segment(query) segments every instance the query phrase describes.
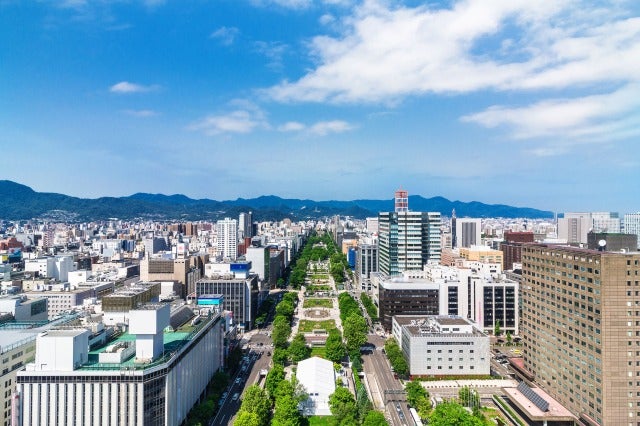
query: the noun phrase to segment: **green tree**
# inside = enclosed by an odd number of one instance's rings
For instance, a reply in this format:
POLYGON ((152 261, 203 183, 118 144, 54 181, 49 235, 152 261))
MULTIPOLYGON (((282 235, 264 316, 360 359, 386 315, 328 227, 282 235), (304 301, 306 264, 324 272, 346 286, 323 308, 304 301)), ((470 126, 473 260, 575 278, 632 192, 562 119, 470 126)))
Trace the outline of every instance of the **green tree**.
POLYGON ((277 287, 280 288, 284 288, 286 284, 284 278, 278 278, 277 283, 277 287))
POLYGON ((328 359, 336 363, 338 363, 343 359, 346 354, 346 350, 342 340, 341 332, 337 329, 333 329, 329 331, 325 346, 326 351, 325 353, 328 359))
POLYGON ((385 418, 383 414, 378 411, 372 410, 368 412, 363 421, 362 426, 388 426, 388 423, 385 418))
POLYGON ((440 404, 433 410, 428 419, 429 426, 487 426, 489 423, 483 418, 471 414, 462 406, 454 402, 447 401, 440 404))
POLYGON ((273 359, 274 364, 278 364, 283 366, 286 364, 289 357, 288 350, 284 348, 276 348, 273 352, 272 361, 273 359))
POLYGON ((293 339, 288 348, 288 354, 291 361, 296 363, 309 357, 311 353, 311 348, 307 346, 306 340, 303 334, 298 333, 293 339))
POLYGON ((343 323, 343 330, 346 343, 346 347, 349 352, 357 350, 367 341, 367 332, 368 328, 366 322, 363 316, 355 313, 349 316, 343 323))
POLYGON ((506 341, 509 346, 512 344, 512 336, 510 331, 507 331, 506 334, 506 341))
POLYGON ((385 343, 385 351, 390 362, 396 373, 400 375, 404 375, 408 374, 409 370, 408 365, 399 347, 394 338, 389 338, 385 343))
POLYGON ((292 395, 285 395, 277 398, 275 405, 274 413, 272 421, 272 426, 301 426, 301 417, 298 411, 298 403, 292 395))
POLYGON ((343 422, 355 421, 357 412, 356 402, 354 397, 348 389, 343 387, 338 387, 333 394, 330 395, 329 400, 329 405, 331 412, 338 424, 343 424, 343 422))
POLYGON ((294 311, 295 309, 294 305, 290 300, 284 299, 276 306, 276 315, 280 315, 285 317, 290 321, 293 316, 294 311))
POLYGON ((496 336, 500 336, 502 332, 501 329, 501 325, 500 320, 496 320, 495 324, 494 325, 494 335, 496 336))
POLYGON ((406 384, 405 389, 407 393, 407 400, 410 405, 414 407, 414 408, 418 406, 420 399, 428 398, 429 394, 419 381, 411 381, 406 384))
POLYGON ((279 383, 285 379, 285 375, 284 368, 281 364, 275 364, 272 368, 268 373, 265 379, 265 387, 271 399, 275 400, 276 393, 279 383))
POLYGON ((286 317, 281 315, 277 315, 273 322, 272 339, 273 343, 276 348, 285 348, 287 345, 287 341, 291 332, 291 327, 289 321, 286 317))
POLYGON ((247 388, 244 394, 240 410, 256 414, 260 426, 265 426, 269 425, 271 406, 268 396, 267 391, 256 385, 252 385, 247 388))
POLYGON ((238 413, 236 418, 234 422, 234 426, 261 426, 265 424, 260 421, 259 417, 256 413, 242 410, 241 409, 238 413))

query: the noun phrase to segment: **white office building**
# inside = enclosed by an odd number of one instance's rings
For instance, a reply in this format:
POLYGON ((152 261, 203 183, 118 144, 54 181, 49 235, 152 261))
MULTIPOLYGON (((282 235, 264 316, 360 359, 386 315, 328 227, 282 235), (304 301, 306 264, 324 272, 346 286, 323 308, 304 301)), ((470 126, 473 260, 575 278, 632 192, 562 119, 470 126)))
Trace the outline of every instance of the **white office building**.
POLYGON ((414 376, 425 376, 436 377, 453 375, 458 376, 485 376, 490 374, 490 340, 489 336, 480 331, 469 321, 461 317, 453 316, 394 316, 392 332, 406 359, 409 366, 409 375, 414 376))
POLYGON ((625 214, 623 218, 623 223, 624 233, 629 234, 634 234, 638 236, 638 247, 640 250, 640 212, 635 213, 625 214))
POLYGON ((217 235, 217 253, 218 257, 222 257, 223 259, 234 260, 237 258, 238 228, 238 224, 236 219, 225 218, 224 220, 219 220, 216 225, 217 235))
POLYGON ((89 331, 83 328, 52 330, 38 335, 35 362, 17 375, 18 388, 14 401, 19 424, 26 425, 142 425, 181 425, 189 411, 200 398, 212 376, 222 365, 223 341, 223 327, 219 315, 204 318, 195 327, 179 328, 171 332, 164 331, 169 324, 169 305, 151 305, 130 313, 129 331, 100 348, 89 351, 89 331))

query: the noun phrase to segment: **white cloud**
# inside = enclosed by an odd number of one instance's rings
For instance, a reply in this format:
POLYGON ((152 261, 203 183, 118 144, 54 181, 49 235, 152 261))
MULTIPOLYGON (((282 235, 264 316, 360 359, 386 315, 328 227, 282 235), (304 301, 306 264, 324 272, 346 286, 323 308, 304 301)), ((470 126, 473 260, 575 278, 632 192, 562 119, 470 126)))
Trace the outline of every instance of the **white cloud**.
POLYGON ((318 122, 309 127, 309 133, 320 136, 324 136, 331 133, 342 133, 353 129, 353 126, 346 122, 341 120, 335 120, 331 121, 324 121, 318 122))
POLYGON ((588 0, 559 0, 551 2, 539 0, 462 0, 454 2, 452 8, 437 8, 431 4, 416 7, 392 6, 381 0, 365 0, 350 17, 343 19, 343 33, 335 37, 319 36, 312 39, 310 56, 317 59, 317 66, 297 81, 285 82, 266 90, 271 97, 280 101, 301 101, 346 103, 393 103, 408 96, 432 93, 457 94, 489 89, 501 91, 571 88, 640 80, 640 19, 623 10, 617 0, 611 0, 616 7, 588 0))
POLYGON ((113 93, 124 94, 141 93, 154 91, 160 87, 156 85, 146 86, 125 81, 123 81, 112 85, 108 90, 113 93))
POLYGON ((142 110, 124 110, 123 112, 126 114, 134 117, 145 118, 151 117, 159 115, 159 113, 158 112, 153 110, 144 109, 142 110))
POLYGON ((307 127, 303 124, 298 122, 292 121, 284 124, 278 127, 278 131, 285 132, 297 132, 305 129, 307 127))
POLYGON ((210 38, 218 39, 222 44, 227 46, 233 44, 236 38, 239 34, 239 29, 235 27, 227 27, 223 26, 211 33, 210 38))
POLYGON ((210 136, 212 136, 229 133, 244 134, 250 133, 257 128, 269 128, 269 125, 262 110, 246 101, 233 101, 232 104, 242 107, 228 113, 222 114, 215 114, 209 115, 188 126, 188 130, 201 131, 210 136))
POLYGON ((323 14, 318 20, 321 25, 328 25, 334 22, 335 21, 335 17, 333 15, 329 14, 323 14))
POLYGON ((574 143, 578 141, 596 141, 617 139, 639 133, 640 117, 636 116, 640 105, 640 84, 630 84, 610 93, 565 99, 554 99, 542 101, 528 106, 515 108, 503 106, 493 106, 483 111, 462 117, 462 121, 475 123, 490 128, 503 126, 510 130, 512 137, 516 139, 529 139, 545 137, 555 137, 561 143, 574 143))

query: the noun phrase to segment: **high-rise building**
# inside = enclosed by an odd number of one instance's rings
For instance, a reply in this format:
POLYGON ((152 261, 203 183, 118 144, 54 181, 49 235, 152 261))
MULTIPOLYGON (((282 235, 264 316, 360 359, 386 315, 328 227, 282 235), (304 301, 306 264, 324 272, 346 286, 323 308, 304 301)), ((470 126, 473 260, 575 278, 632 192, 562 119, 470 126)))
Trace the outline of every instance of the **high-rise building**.
POLYGON ((224 259, 235 260, 237 257, 238 229, 238 224, 236 219, 225 218, 224 220, 218 220, 216 225, 217 233, 217 244, 218 256, 224 259))
POLYGON ((250 238, 253 236, 252 229, 252 212, 242 212, 239 214, 238 227, 238 238, 241 240, 245 238, 250 238))
POLYGON ((455 225, 456 229, 455 234, 455 247, 470 247, 473 245, 481 245, 481 219, 469 218, 456 218, 455 225))
POLYGON ((635 213, 625 214, 623 218, 623 223, 624 233, 629 234, 634 234, 638 236, 638 248, 640 248, 640 212, 635 213))
POLYGON ((379 212, 379 237, 378 241, 379 253, 379 270, 385 274, 392 277, 400 275, 403 271, 420 270, 428 262, 439 262, 441 254, 441 241, 440 230, 441 218, 439 212, 420 212, 403 211, 399 212, 379 212))
POLYGON ((572 247, 541 244, 529 244, 522 247, 523 280, 521 288, 522 302, 521 329, 524 341, 524 358, 526 368, 535 374, 536 383, 581 418, 585 425, 640 425, 640 337, 640 253, 624 253, 589 250, 572 247))
POLYGON ((356 257, 356 265, 355 269, 356 279, 360 285, 362 290, 369 290, 370 284, 366 285, 370 279, 371 273, 378 272, 378 248, 377 244, 370 244, 362 243, 357 246, 356 257))

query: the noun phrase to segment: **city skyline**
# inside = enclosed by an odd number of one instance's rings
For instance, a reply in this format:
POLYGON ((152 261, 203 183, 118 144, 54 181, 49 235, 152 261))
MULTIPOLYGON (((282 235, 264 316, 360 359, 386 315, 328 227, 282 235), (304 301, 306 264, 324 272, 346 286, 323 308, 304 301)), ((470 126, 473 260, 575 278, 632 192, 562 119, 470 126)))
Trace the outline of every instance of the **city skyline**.
POLYGON ((221 200, 272 194, 282 197, 321 200, 388 199, 400 185, 412 195, 528 207, 554 211, 637 211, 640 146, 635 143, 639 132, 640 6, 632 1, 485 2, 471 0, 428 3, 415 1, 287 0, 258 0, 185 3, 164 0, 96 1, 75 0, 32 2, 0 0, 0 30, 3 58, 0 87, 0 138, 7 160, 1 178, 23 183, 40 192, 56 192, 80 197, 125 196, 139 192, 173 194, 221 200))

